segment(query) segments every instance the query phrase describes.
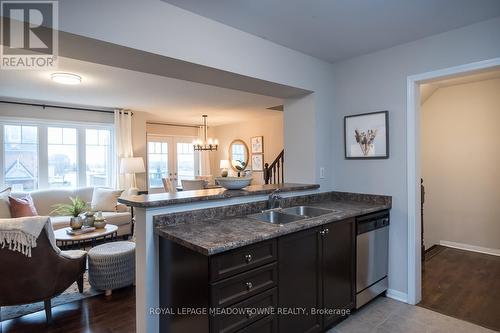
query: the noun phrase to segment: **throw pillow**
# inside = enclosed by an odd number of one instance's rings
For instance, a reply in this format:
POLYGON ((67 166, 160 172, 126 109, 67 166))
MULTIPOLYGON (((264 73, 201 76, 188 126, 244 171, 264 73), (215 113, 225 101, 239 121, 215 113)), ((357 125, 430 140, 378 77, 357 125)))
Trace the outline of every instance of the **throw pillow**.
POLYGON ((32 199, 29 194, 22 198, 15 198, 11 196, 8 197, 9 199, 11 217, 14 218, 33 216, 37 216, 38 214, 32 199))
POLYGON ((9 201, 9 196, 11 192, 11 188, 9 187, 0 192, 0 218, 11 218, 10 208, 9 201))
POLYGON ((123 190, 116 190, 104 188, 95 188, 93 193, 91 204, 91 209, 95 211, 99 211, 116 212, 117 200, 123 192, 123 190))

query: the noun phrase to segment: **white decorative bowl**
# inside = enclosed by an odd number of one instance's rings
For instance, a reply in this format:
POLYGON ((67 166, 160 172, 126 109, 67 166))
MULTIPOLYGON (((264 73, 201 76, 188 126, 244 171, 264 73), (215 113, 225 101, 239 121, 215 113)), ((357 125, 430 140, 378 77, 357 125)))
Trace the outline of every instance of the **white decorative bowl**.
POLYGON ((231 190, 236 190, 241 189, 251 184, 252 178, 250 177, 216 177, 216 180, 218 184, 224 188, 231 190))

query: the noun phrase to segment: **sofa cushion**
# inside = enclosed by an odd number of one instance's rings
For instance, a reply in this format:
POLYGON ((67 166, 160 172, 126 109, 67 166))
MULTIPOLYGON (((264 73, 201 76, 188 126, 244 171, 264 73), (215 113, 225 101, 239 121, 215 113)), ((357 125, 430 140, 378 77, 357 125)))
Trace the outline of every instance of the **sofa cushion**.
POLYGON ((69 227, 70 221, 71 216, 52 216, 50 219, 52 226, 54 230, 63 229, 61 228, 69 227))
POLYGON ((131 214, 128 212, 117 213, 111 212, 103 212, 103 216, 106 220, 107 223, 112 224, 119 226, 129 224, 131 223, 131 214))
POLYGON ((91 206, 92 210, 97 211, 116 212, 117 201, 120 196, 123 192, 123 190, 115 190, 103 188, 95 188, 93 193, 91 206))
POLYGON ((9 187, 7 188, 6 188, 0 192, 0 218, 11 218, 10 207, 9 200, 9 196, 11 193, 11 188, 9 187))
MULTIPOLYGON (((72 189, 62 189, 58 188, 50 189, 38 190, 30 192, 32 198, 35 206, 39 214, 45 216, 55 215, 53 212, 57 204, 71 204, 69 197, 77 197, 86 202, 90 202, 92 198, 92 194, 94 189, 93 187, 82 187, 84 188, 72 189)), ((28 193, 13 193, 11 196, 20 198, 24 196, 28 193)))
POLYGON ((14 218, 37 216, 38 214, 36 209, 33 203, 32 197, 28 193, 28 195, 22 198, 16 198, 9 196, 9 201, 11 217, 14 218))

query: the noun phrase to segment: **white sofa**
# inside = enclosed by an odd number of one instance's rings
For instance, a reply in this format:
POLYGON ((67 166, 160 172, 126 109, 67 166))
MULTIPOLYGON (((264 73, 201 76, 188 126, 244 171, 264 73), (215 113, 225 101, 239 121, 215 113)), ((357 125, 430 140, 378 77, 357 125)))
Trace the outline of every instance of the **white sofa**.
MULTIPOLYGON (((69 197, 78 197, 84 201, 90 203, 93 195, 94 187, 82 187, 84 188, 72 189, 52 189, 40 190, 29 192, 32 198, 37 211, 39 215, 47 216, 51 216, 51 222, 54 230, 60 229, 69 226, 70 216, 56 216, 50 213, 54 210, 54 206, 61 203, 70 203, 69 197)), ((117 236, 124 236, 132 233, 132 223, 131 214, 127 206, 117 203, 115 211, 103 211, 103 215, 107 222, 118 226, 117 236)), ((10 194, 15 197, 22 197, 28 194, 27 193, 16 193, 10 194)))

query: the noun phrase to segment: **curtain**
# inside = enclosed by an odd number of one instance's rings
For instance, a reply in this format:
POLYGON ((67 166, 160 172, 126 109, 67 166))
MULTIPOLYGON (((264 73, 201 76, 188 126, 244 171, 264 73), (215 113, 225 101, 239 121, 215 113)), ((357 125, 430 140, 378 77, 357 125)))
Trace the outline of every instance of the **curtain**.
MULTIPOLYGON (((211 175, 210 158, 210 151, 199 151, 199 165, 200 175, 211 175)), ((203 141, 204 140, 203 135, 203 128, 199 126, 198 131, 198 138, 202 140, 203 141)))
POLYGON ((116 158, 115 163, 115 169, 113 182, 115 188, 125 190, 132 187, 133 181, 132 175, 124 174, 120 174, 120 165, 122 157, 133 157, 132 136, 132 113, 118 109, 114 111, 115 139, 115 154, 116 158))

